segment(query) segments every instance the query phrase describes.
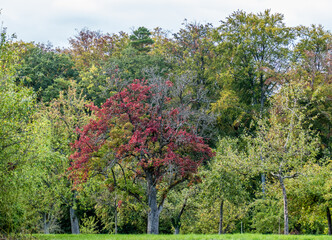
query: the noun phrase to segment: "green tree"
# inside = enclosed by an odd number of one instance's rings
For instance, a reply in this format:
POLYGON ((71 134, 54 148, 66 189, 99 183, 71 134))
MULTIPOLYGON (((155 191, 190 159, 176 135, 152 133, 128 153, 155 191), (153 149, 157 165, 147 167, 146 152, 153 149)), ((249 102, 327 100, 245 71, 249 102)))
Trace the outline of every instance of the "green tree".
MULTIPOLYGON (((47 191, 53 192, 53 200, 61 203, 67 206, 69 213, 71 232, 75 234, 79 233, 78 204, 78 195, 77 191, 73 190, 73 182, 68 179, 67 170, 70 166, 70 162, 69 157, 72 152, 70 145, 70 143, 76 140, 78 135, 75 131, 84 125, 88 120, 89 115, 85 106, 86 101, 82 95, 83 94, 78 92, 76 83, 71 81, 70 85, 66 91, 61 91, 59 97, 52 100, 40 113, 40 118, 46 122, 48 130, 48 140, 45 140, 47 154, 45 158, 41 160, 40 165, 44 165, 44 173, 40 176, 41 180, 41 190, 47 195, 47 191), (55 195, 57 199, 54 199, 55 195)), ((42 214, 50 214, 50 212, 45 212, 42 214)), ((44 221, 44 225, 48 224, 44 221)))
MULTIPOLYGON (((254 116, 258 114, 261 118, 265 111, 270 97, 278 86, 280 86, 279 76, 287 70, 289 64, 290 52, 290 47, 295 37, 292 29, 285 26, 283 15, 278 13, 272 14, 270 10, 266 10, 257 14, 248 13, 238 10, 227 17, 217 29, 214 35, 218 45, 216 51, 220 59, 217 63, 217 67, 220 71, 219 76, 221 88, 220 95, 220 100, 213 107, 213 111, 220 114, 219 121, 221 129, 226 129, 231 134, 237 136, 242 132, 244 128, 249 127, 254 116), (228 96, 233 100, 231 106, 225 109, 222 104, 228 96), (227 113, 231 114, 224 117, 227 113)), ((262 175, 262 191, 265 192, 265 175, 262 175)))
POLYGON ((249 160, 244 148, 241 151, 241 142, 237 139, 225 138, 220 140, 217 148, 215 157, 208 165, 207 169, 200 173, 204 176, 203 181, 203 196, 210 201, 210 206, 215 206, 215 202, 219 202, 219 226, 218 233, 221 234, 226 232, 224 231, 230 231, 229 227, 232 222, 243 218, 246 213, 245 206, 249 198, 249 193, 248 191, 250 178, 255 174, 255 166, 253 165, 249 166, 249 160), (235 216, 226 216, 228 220, 225 228, 224 219, 225 215, 224 212, 224 205, 227 205, 231 207, 238 207, 239 210, 235 216))
POLYGON ((331 182, 332 177, 331 172, 331 164, 321 166, 318 164, 311 164, 305 166, 303 173, 299 178, 292 182, 289 187, 290 198, 293 200, 290 204, 290 208, 294 216, 299 216, 298 222, 301 227, 301 232, 308 234, 320 234, 325 233, 332 234, 330 209, 331 209, 331 188, 331 182))
POLYGON ((60 232, 59 220, 62 214, 61 204, 63 204, 58 193, 64 191, 60 188, 63 187, 59 174, 58 169, 67 160, 62 156, 53 150, 52 145, 53 135, 50 121, 48 120, 44 110, 40 107, 36 113, 32 116, 33 123, 30 129, 31 133, 31 149, 27 154, 28 161, 25 165, 26 174, 25 175, 30 181, 29 195, 27 196, 28 206, 31 213, 30 218, 34 220, 32 223, 35 231, 41 231, 46 234, 60 232))
POLYGON ((31 136, 31 132, 29 131, 30 119, 34 111, 35 102, 33 92, 25 87, 16 86, 14 80, 15 70, 18 63, 19 55, 19 50, 8 36, 5 29, 1 29, 0 48, 1 63, 0 70, 0 119, 1 123, 0 128, 0 234, 7 234, 11 232, 18 232, 23 225, 27 217, 26 198, 27 190, 30 185, 25 173, 25 164, 27 160, 27 151, 30 150, 31 136))
POLYGON ((302 99, 302 105, 306 105, 307 108, 306 115, 313 127, 319 134, 325 149, 325 154, 327 155, 331 154, 332 148, 332 144, 330 134, 332 124, 331 119, 332 108, 331 101, 328 97, 332 94, 331 73, 332 75, 331 60, 332 36, 330 32, 324 30, 322 26, 317 26, 314 25, 309 28, 301 26, 297 28, 300 39, 294 50, 294 77, 297 79, 304 79, 305 83, 308 87, 305 92, 305 98, 302 99))
POLYGON ((13 78, 5 78, 1 75, 0 80, 0 119, 1 123, 0 130, 0 204, 0 229, 11 232, 19 230, 20 225, 24 222, 24 205, 22 199, 24 195, 25 183, 27 183, 24 172, 24 168, 27 157, 27 152, 30 146, 30 133, 28 129, 30 122, 30 118, 34 110, 34 99, 32 91, 23 87, 19 87, 15 86, 13 78))
POLYGON ((219 115, 218 124, 222 135, 223 133, 239 136, 245 127, 248 127, 255 113, 262 114, 272 93, 279 84, 278 75, 286 70, 290 51, 289 47, 294 37, 291 29, 286 27, 283 21, 283 15, 277 13, 273 15, 269 9, 261 13, 255 14, 242 11, 237 11, 231 14, 214 32, 214 40, 217 42, 214 66, 216 73, 216 80, 220 89, 219 94, 219 98, 213 106, 212 110, 219 115))
POLYGON ((48 102, 59 96, 59 92, 68 88, 70 79, 75 79, 78 75, 78 71, 74 67, 74 63, 69 55, 55 51, 49 46, 40 45, 34 46, 28 46, 26 50, 21 55, 21 65, 19 68, 17 77, 19 82, 22 82, 24 86, 31 87, 36 92, 39 100, 43 100, 44 102, 48 102))
POLYGON ((92 31, 84 27, 75 37, 69 39, 70 46, 71 47, 64 52, 68 53, 74 60, 76 68, 81 71, 85 71, 93 66, 97 67, 108 61, 112 56, 118 56, 122 50, 128 46, 129 42, 129 37, 127 33, 121 32, 117 34, 110 34, 108 33, 104 34, 99 31, 92 31))
POLYGON ((133 31, 132 35, 130 35, 130 37, 131 43, 130 41, 131 46, 140 52, 149 52, 151 48, 149 47, 155 42, 150 38, 151 34, 149 30, 147 28, 143 27, 139 27, 138 29, 133 31))
POLYGON ((214 75, 211 80, 209 74, 210 66, 214 58, 214 43, 212 37, 212 24, 189 23, 185 21, 183 24, 184 27, 180 29, 178 33, 173 34, 173 45, 170 50, 174 60, 173 64, 177 70, 176 74, 180 75, 189 70, 193 75, 198 86, 203 86, 207 89, 212 93, 215 87, 211 81, 214 81, 214 75))
POLYGON ((273 105, 271 109, 269 118, 259 121, 259 127, 257 132, 257 136, 251 139, 252 145, 250 149, 252 157, 256 159, 255 161, 261 162, 263 172, 268 173, 279 182, 283 194, 284 212, 284 234, 288 234, 289 230, 288 201, 285 180, 297 177, 301 172, 304 165, 309 162, 314 160, 318 152, 318 139, 310 129, 304 128, 305 120, 304 110, 300 103, 304 90, 302 83, 294 81, 284 85, 274 97, 273 101, 273 105))
POLYGON ((278 74, 282 73, 287 69, 287 65, 289 61, 290 45, 294 38, 293 30, 285 26, 283 15, 278 13, 272 15, 270 10, 266 10, 257 14, 250 13, 248 14, 243 11, 237 11, 232 14, 218 27, 215 36, 218 43, 218 52, 222 59, 220 62, 225 71, 231 78, 231 89, 237 93, 240 101, 245 103, 249 106, 252 105, 257 106, 260 112, 264 110, 266 102, 278 84, 278 74))

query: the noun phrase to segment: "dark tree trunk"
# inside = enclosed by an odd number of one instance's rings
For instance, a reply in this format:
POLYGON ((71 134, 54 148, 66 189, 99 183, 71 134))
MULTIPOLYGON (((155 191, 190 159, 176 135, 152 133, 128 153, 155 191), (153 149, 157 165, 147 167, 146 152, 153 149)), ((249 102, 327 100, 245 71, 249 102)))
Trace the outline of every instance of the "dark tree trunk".
POLYGON ((280 184, 282 188, 283 195, 284 209, 284 234, 287 235, 289 234, 289 226, 288 219, 289 221, 288 214, 288 208, 287 197, 286 190, 283 180, 284 179, 280 176, 279 178, 280 184))
POLYGON ((70 207, 70 212, 71 228, 72 234, 78 234, 80 233, 79 228, 79 223, 78 218, 76 212, 76 211, 71 205, 70 207))
POLYGON ((331 235, 332 235, 332 229, 331 216, 329 207, 326 207, 326 211, 328 223, 328 230, 329 228, 328 234, 331 235))
POLYGON ((262 188, 262 192, 264 196, 265 194, 265 186, 266 184, 265 175, 263 172, 261 175, 262 188))
POLYGON ((263 74, 260 74, 260 89, 261 87, 260 91, 261 89, 260 104, 260 112, 261 116, 262 116, 264 108, 265 96, 265 90, 266 86, 264 82, 264 78, 263 74))
POLYGON ((158 207, 157 198, 157 191, 153 180, 151 176, 147 176, 147 185, 148 185, 147 189, 148 201, 149 209, 148 216, 147 233, 150 234, 158 234, 159 232, 159 219, 160 213, 162 209, 162 205, 158 207))
POLYGON ((114 212, 115 216, 115 230, 114 231, 116 235, 118 232, 118 223, 117 219, 118 221, 117 217, 118 213, 117 209, 118 207, 117 202, 117 198, 115 198, 115 205, 114 203, 115 210, 115 214, 114 212))
MULTIPOLYGON (((262 192, 265 197, 265 188, 266 182, 265 175, 263 172, 261 175, 262 188, 262 192)), ((263 165, 263 159, 262 155, 260 155, 260 159, 263 165)))
POLYGON ((44 214, 43 223, 44 227, 43 225, 44 230, 44 234, 48 234, 50 233, 49 229, 50 227, 50 223, 47 218, 47 214, 45 212, 44 214))
POLYGON ((224 202, 222 199, 220 205, 220 209, 219 224, 219 232, 217 233, 222 234, 223 234, 223 206, 224 202))
POLYGON ((174 233, 175 235, 179 234, 181 226, 181 217, 185 209, 187 203, 188 195, 185 199, 182 207, 179 214, 174 218, 172 218, 172 224, 175 230, 174 233))

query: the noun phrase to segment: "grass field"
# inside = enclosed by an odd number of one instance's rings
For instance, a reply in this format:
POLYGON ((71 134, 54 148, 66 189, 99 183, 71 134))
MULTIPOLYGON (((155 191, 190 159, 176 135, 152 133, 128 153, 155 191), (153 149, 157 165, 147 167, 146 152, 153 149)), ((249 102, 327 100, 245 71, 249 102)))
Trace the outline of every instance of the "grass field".
POLYGON ((89 234, 72 235, 70 234, 60 234, 52 235, 54 234, 46 235, 41 234, 37 235, 33 235, 38 239, 45 240, 82 240, 142 240, 332 240, 332 236, 322 235, 290 235, 286 236, 282 235, 274 235, 252 234, 237 234, 215 235, 125 235, 117 234, 119 235, 89 234))

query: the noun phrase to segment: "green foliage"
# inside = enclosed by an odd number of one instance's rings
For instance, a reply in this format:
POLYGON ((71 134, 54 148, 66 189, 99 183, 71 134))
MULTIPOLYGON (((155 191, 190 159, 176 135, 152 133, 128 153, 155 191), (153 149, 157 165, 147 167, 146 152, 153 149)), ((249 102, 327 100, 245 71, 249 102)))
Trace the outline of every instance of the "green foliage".
POLYGON ((93 216, 87 217, 85 213, 84 216, 81 220, 80 231, 83 234, 94 234, 98 233, 97 226, 98 223, 95 217, 93 216))
POLYGON ((16 87, 11 77, 1 76, 0 83, 0 119, 1 123, 0 128, 0 213, 0 231, 13 232, 18 231, 24 222, 27 215, 26 202, 28 198, 26 191, 29 189, 30 183, 29 179, 25 177, 25 166, 27 162, 27 151, 30 151, 31 137, 31 132, 29 131, 30 119, 34 110, 34 97, 31 91, 23 87, 16 87))
POLYGON ((297 80, 302 79, 303 83, 307 86, 302 101, 302 105, 306 105, 306 112, 305 114, 308 119, 308 124, 312 124, 312 126, 319 134, 322 140, 324 155, 330 155, 332 149, 330 133, 331 125, 331 116, 332 108, 331 101, 328 96, 330 96, 332 92, 331 75, 331 58, 332 36, 330 32, 324 30, 322 26, 316 26, 314 25, 309 28, 301 26, 297 28, 298 32, 300 36, 300 40, 296 46, 294 53, 296 62, 294 67, 295 69, 291 77, 297 80))
POLYGON ((22 54, 21 59, 22 62, 18 72, 18 81, 23 83, 24 85, 32 88, 38 94, 38 99, 47 102, 59 96, 59 92, 67 89, 70 84, 68 79, 74 79, 78 76, 78 72, 74 67, 74 63, 68 54, 61 53, 51 49, 51 47, 47 47, 40 45, 42 46, 28 46, 27 50, 22 54))
POLYGON ((215 49, 212 38, 212 24, 189 23, 185 21, 183 24, 184 28, 180 29, 178 33, 173 34, 174 38, 173 45, 168 48, 173 57, 173 63, 175 66, 176 74, 181 75, 189 70, 193 74, 197 85, 208 89, 213 94, 215 89, 214 80, 215 75, 211 74, 211 67, 213 67, 212 63, 214 59, 215 55, 215 49))
POLYGON ((250 206, 250 212, 252 215, 252 222, 250 226, 254 232, 260 233, 271 234, 280 234, 282 231, 284 222, 283 217, 282 204, 280 194, 276 196, 276 193, 278 190, 276 186, 269 186, 269 190, 265 193, 267 194, 262 198, 256 199, 250 206))
POLYGON ((214 30, 214 39, 218 44, 216 48, 217 57, 218 61, 215 62, 215 68, 219 70, 216 80, 221 89, 219 93, 220 99, 212 106, 212 110, 220 115, 218 124, 221 130, 226 131, 226 134, 231 134, 237 136, 243 132, 243 129, 248 128, 255 115, 262 115, 265 111, 271 96, 280 83, 280 75, 284 73, 288 66, 290 53, 291 53, 290 47, 295 36, 292 29, 285 26, 283 19, 283 15, 278 13, 272 14, 270 10, 266 10, 258 14, 248 13, 239 10, 227 17, 218 28, 214 30), (225 98, 228 100, 225 104, 225 98))
POLYGON ((291 182, 289 187, 290 189, 290 197, 295 200, 291 203, 290 208, 294 216, 299 216, 298 222, 301 226, 302 232, 308 234, 326 234, 328 231, 327 225, 326 210, 327 207, 331 207, 331 199, 328 197, 331 193, 331 187, 329 182, 332 178, 331 169, 331 165, 321 166, 317 164, 310 165, 305 165, 304 172, 296 181, 291 182))
POLYGON ((19 59, 19 54, 21 50, 18 44, 14 43, 15 35, 9 36, 8 37, 7 30, 7 29, 1 26, 0 31, 0 57, 1 61, 0 70, 1 76, 6 76, 13 75, 17 66, 19 59))
MULTIPOLYGON (((215 147, 216 155, 210 162, 204 162, 199 171, 168 192, 167 186, 172 176, 171 170, 157 188, 157 200, 166 198, 160 220, 160 233, 172 233, 175 228, 181 228, 181 233, 217 233, 222 205, 223 219, 223 232, 230 233, 240 232, 242 223, 244 231, 273 234, 281 233, 284 222, 283 197, 287 191, 291 233, 328 234, 327 212, 332 210, 331 141, 331 125, 332 113, 331 57, 332 35, 320 25, 286 27, 283 14, 267 11, 255 14, 237 10, 218 25, 184 22, 181 29, 173 34, 158 27, 152 30, 140 26, 130 34, 123 32, 112 34, 83 29, 69 39, 70 49, 54 49, 50 46, 15 41, 15 35, 9 36, 5 27, 0 30, 0 238, 31 238, 18 233, 33 232, 69 233, 70 225, 69 208, 74 209, 80 221, 82 233, 145 233, 148 208, 146 178, 142 172, 133 171, 138 166, 129 158, 117 165, 109 149, 121 145, 134 133, 133 126, 115 118, 104 147, 92 156, 88 181, 74 187, 66 169, 71 166, 71 145, 78 137, 76 130, 95 118, 85 106, 88 100, 99 106, 134 79, 147 79, 157 86, 162 78, 174 87, 164 98, 171 98, 169 106, 179 108, 179 121, 187 118, 195 132, 208 138, 210 145, 215 147), (260 173, 266 177, 265 194, 260 193, 260 173), (284 185, 284 195, 279 187, 284 185)), ((177 239, 315 239, 311 236, 233 235, 132 236, 112 236, 112 238, 177 239)), ((105 239, 108 235, 85 235, 79 236, 55 235, 37 237, 48 239, 57 238, 80 238, 105 239)), ((327 235, 316 239, 327 239, 327 235)))
MULTIPOLYGON (((278 94, 275 95, 269 118, 259 122, 259 129, 256 137, 252 139, 255 147, 253 148, 256 153, 260 153, 263 158, 262 164, 264 172, 269 172, 274 174, 281 173, 285 176, 289 174, 293 174, 300 170, 305 163, 313 161, 317 154, 319 139, 316 137, 314 132, 304 127, 306 121, 304 113, 305 111, 305 106, 301 106, 300 102, 304 91, 303 84, 300 82, 291 82, 282 88, 281 88, 278 94)), ((256 154, 256 162, 261 161, 258 154, 256 154)))
POLYGON ((120 79, 129 80, 146 78, 147 79, 152 77, 151 72, 157 75, 165 75, 169 67, 167 63, 164 58, 160 55, 151 55, 144 53, 140 54, 139 51, 132 47, 128 47, 122 51, 120 57, 111 58, 109 64, 111 70, 115 65, 119 70, 119 75, 120 79))
POLYGON ((83 238, 89 240, 105 240, 111 238, 117 240, 138 240, 142 239, 147 240, 172 240, 170 239, 179 240, 211 240, 215 239, 225 240, 229 239, 230 240, 327 240, 332 239, 332 236, 320 235, 317 236, 313 235, 293 235, 285 236, 281 235, 277 235, 253 234, 227 234, 223 235, 205 234, 196 234, 174 235, 148 235, 144 234, 136 235, 128 235, 124 234, 118 235, 74 235, 63 234, 59 235, 33 235, 40 239, 72 239, 74 240, 83 238))
POLYGON ((136 30, 134 30, 132 35, 130 35, 130 39, 131 41, 130 43, 132 47, 138 50, 138 52, 148 52, 150 51, 150 47, 149 46, 155 42, 150 38, 151 33, 150 32, 147 28, 143 27, 140 27, 136 30))
POLYGON ((118 56, 123 49, 127 47, 129 43, 129 38, 127 33, 121 32, 118 34, 104 34, 99 31, 92 31, 84 27, 75 37, 69 39, 70 49, 66 50, 70 53, 69 54, 73 59, 75 63, 76 68, 80 70, 85 71, 93 66, 100 66, 107 62, 110 57, 114 56, 118 56))

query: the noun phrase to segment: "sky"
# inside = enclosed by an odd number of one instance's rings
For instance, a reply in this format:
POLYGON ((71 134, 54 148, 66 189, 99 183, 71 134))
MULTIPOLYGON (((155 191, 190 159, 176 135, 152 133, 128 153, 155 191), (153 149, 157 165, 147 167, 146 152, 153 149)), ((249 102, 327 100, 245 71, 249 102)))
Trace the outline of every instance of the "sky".
POLYGON ((151 29, 159 27, 174 33, 180 29, 185 18, 190 22, 211 23, 215 26, 236 10, 242 10, 255 13, 261 12, 267 9, 271 9, 272 13, 280 13, 284 14, 286 26, 292 26, 318 24, 322 24, 326 30, 332 31, 332 0, 0 0, 0 7, 1 11, 0 20, 9 34, 16 33, 17 39, 28 42, 43 43, 51 42, 56 47, 67 47, 69 38, 74 37, 81 29, 85 28, 106 33, 115 33, 122 31, 129 33, 141 26, 151 29))

